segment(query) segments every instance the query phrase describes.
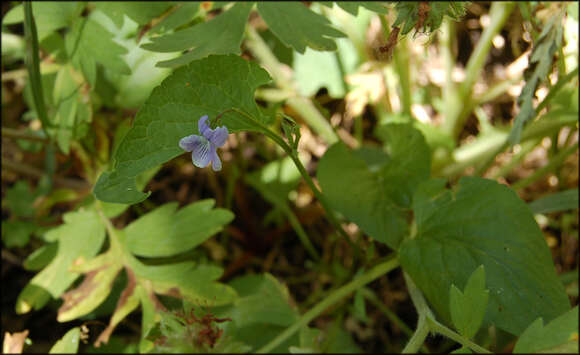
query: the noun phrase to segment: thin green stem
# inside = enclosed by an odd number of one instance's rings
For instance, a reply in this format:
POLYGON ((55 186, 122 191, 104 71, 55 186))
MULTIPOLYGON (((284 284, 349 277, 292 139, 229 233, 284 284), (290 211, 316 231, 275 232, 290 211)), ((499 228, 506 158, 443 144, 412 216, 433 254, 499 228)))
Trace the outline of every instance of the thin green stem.
POLYGON ((540 143, 541 139, 536 139, 534 140, 527 141, 520 144, 521 149, 518 153, 514 155, 508 163, 500 167, 490 178, 492 179, 496 179, 499 177, 504 177, 524 158, 534 147, 540 143))
POLYGON ((419 349, 423 346, 426 339, 429 333, 429 328, 428 324, 424 315, 420 315, 419 318, 417 328, 413 335, 407 344, 402 351, 403 354, 413 353, 417 353, 419 349))
MULTIPOLYGON (((252 117, 252 116, 236 108, 231 108, 226 111, 233 111, 249 119, 258 129, 282 148, 291 158, 307 184, 326 212, 327 217, 336 229, 346 241, 358 257, 361 253, 359 249, 351 240, 340 224, 328 203, 320 191, 316 186, 300 160, 296 152, 278 135, 272 131, 266 126, 252 117)), ((221 116, 225 111, 220 114, 221 116)))
POLYGON ((314 260, 318 261, 320 260, 320 256, 313 245, 296 216, 289 207, 284 209, 285 213, 288 219, 291 226, 292 226, 299 238, 304 247, 314 260))
POLYGON ((34 135, 29 132, 9 128, 5 127, 2 127, 1 132, 2 137, 10 138, 15 139, 21 139, 34 141, 45 142, 49 140, 45 137, 34 135))
POLYGON ((468 339, 462 336, 445 326, 430 317, 426 318, 429 327, 431 331, 436 332, 449 338, 459 343, 464 346, 469 348, 477 353, 491 354, 491 351, 490 351, 474 343, 468 339))
POLYGON ((575 144, 561 151, 551 159, 549 163, 543 167, 537 170, 532 174, 526 178, 519 181, 512 185, 512 188, 515 190, 523 189, 524 188, 546 174, 553 171, 559 167, 563 163, 567 157, 575 152, 578 148, 578 143, 575 144))
POLYGON ((37 113, 47 137, 49 137, 48 132, 46 131, 49 126, 49 121, 47 116, 43 94, 43 90, 40 70, 39 47, 36 26, 32 11, 32 2, 28 1, 23 2, 24 14, 24 28, 26 43, 26 63, 28 70, 31 89, 36 110, 37 113))
POLYGON ((259 353, 265 353, 270 352, 285 341, 300 329, 306 325, 321 314, 329 307, 343 299, 359 288, 369 283, 391 271, 399 266, 399 261, 395 256, 393 258, 374 267, 366 273, 345 285, 334 292, 303 315, 298 321, 281 333, 275 338, 256 352, 259 353))
POLYGON ((558 91, 562 88, 569 82, 574 79, 578 77, 578 66, 574 70, 567 74, 556 83, 549 91, 545 98, 537 105, 536 112, 538 113, 548 104, 558 91))

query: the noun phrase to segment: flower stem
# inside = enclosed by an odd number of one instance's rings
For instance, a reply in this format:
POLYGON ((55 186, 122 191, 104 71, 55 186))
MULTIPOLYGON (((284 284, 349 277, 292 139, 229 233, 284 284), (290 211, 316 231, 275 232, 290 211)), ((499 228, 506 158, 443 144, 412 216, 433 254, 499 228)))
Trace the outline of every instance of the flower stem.
POLYGON ((257 350, 257 353, 268 353, 281 344, 307 324, 325 311, 329 307, 346 297, 357 289, 371 282, 389 272, 399 266, 399 261, 395 256, 391 259, 376 266, 360 277, 356 278, 347 284, 335 291, 325 299, 312 308, 301 317, 301 319, 288 328, 267 344, 261 348, 257 350))

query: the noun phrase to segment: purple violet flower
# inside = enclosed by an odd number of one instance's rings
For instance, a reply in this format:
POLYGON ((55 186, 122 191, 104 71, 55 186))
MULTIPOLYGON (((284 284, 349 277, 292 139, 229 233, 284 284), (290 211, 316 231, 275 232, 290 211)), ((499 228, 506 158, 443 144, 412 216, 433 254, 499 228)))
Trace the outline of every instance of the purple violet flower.
POLYGON ((220 171, 222 167, 222 164, 216 150, 224 145, 229 133, 227 127, 222 126, 211 129, 208 123, 208 115, 203 115, 198 122, 198 128, 200 135, 195 134, 182 138, 179 142, 179 146, 187 152, 192 152, 192 161, 195 166, 202 168, 207 167, 211 161, 212 164, 212 169, 215 171, 220 171))

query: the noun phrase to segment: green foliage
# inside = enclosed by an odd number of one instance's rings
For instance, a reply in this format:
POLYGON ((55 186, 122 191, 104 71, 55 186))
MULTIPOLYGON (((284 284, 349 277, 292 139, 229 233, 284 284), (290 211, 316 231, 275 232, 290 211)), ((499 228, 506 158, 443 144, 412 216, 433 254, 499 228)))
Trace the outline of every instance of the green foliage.
POLYGON ((166 67, 175 67, 187 64, 191 61, 206 57, 213 54, 240 54, 240 46, 247 18, 253 5, 251 2, 241 2, 235 4, 231 9, 221 14, 210 21, 201 23, 183 30, 164 36, 152 38, 152 42, 142 45, 142 48, 152 51, 161 52, 170 52, 181 51, 190 49, 192 50, 182 56, 172 60, 159 62, 157 66, 166 67))
POLYGON ((258 2, 257 8, 260 14, 271 30, 285 44, 300 53, 304 54, 307 46, 315 50, 322 51, 333 51, 337 49, 336 43, 330 38, 335 38, 346 37, 343 33, 330 26, 330 21, 326 18, 311 11, 303 4, 295 2, 283 2, 269 1, 267 2, 258 2))
POLYGON ((332 207, 354 222, 366 233, 374 239, 383 242, 395 250, 408 230, 406 217, 411 205, 412 195, 417 185, 428 178, 430 166, 429 149, 420 132, 406 124, 390 124, 387 129, 386 152, 380 149, 367 147, 351 152, 341 142, 330 147, 319 163, 317 174, 322 190, 332 207), (348 185, 348 194, 344 189, 348 185), (351 196, 358 196, 354 200, 351 196))
POLYGON ((513 350, 513 353, 578 353, 579 349, 578 342, 578 306, 576 306, 544 326, 542 318, 535 320, 522 334, 519 338, 513 350))
POLYGON ((392 27, 396 26, 401 27, 401 35, 405 35, 415 28, 419 31, 422 27, 429 33, 438 29, 441 25, 445 16, 449 17, 453 20, 458 21, 465 15, 466 11, 467 2, 397 2, 395 6, 397 13, 397 17, 392 27), (421 16, 421 12, 420 8, 422 3, 427 3, 426 15, 421 16))
POLYGON ((551 70, 553 61, 553 57, 557 50, 561 47, 563 26, 561 26, 562 12, 554 17, 546 24, 536 42, 530 60, 530 64, 524 74, 526 82, 517 101, 520 109, 519 114, 515 117, 513 127, 509 137, 509 141, 512 145, 520 142, 522 131, 525 123, 535 118, 536 114, 533 104, 535 93, 541 83, 545 82, 551 70))
POLYGON ((144 25, 150 22, 154 18, 162 14, 167 8, 173 4, 172 2, 160 1, 149 1, 145 3, 141 3, 125 1, 105 2, 98 1, 93 3, 98 10, 102 11, 113 20, 118 27, 123 26, 124 16, 127 16, 140 25, 144 25))
MULTIPOLYGON (((202 115, 210 115, 210 120, 225 110, 236 108, 245 112, 261 122, 265 122, 267 118, 263 116, 255 104, 253 93, 257 86, 267 83, 270 79, 267 73, 254 63, 248 62, 236 56, 213 56, 191 63, 187 66, 178 69, 159 86, 153 92, 136 116, 134 124, 115 153, 113 170, 102 174, 99 178, 94 190, 96 197, 102 201, 133 204, 142 201, 149 195, 138 191, 135 185, 135 178, 139 173, 163 163, 183 153, 177 144, 181 138, 190 134, 197 134, 197 122, 202 115)), ((251 129, 255 127, 247 118, 236 113, 228 112, 222 116, 221 121, 232 132, 251 129)))
POLYGON ((230 211, 223 209, 212 209, 215 200, 208 199, 191 204, 176 212, 177 206, 176 202, 163 205, 128 225, 125 229, 126 244, 131 252, 136 255, 146 257, 165 257, 185 252, 197 246, 221 230, 223 226, 231 221, 235 217, 230 211), (195 224, 190 221, 197 221, 195 224))
POLYGON ((64 215, 64 224, 47 232, 44 237, 48 242, 58 242, 58 251, 54 258, 44 269, 34 276, 27 286, 22 290, 17 300, 16 313, 26 313, 33 309, 37 310, 43 307, 50 298, 58 298, 80 275, 68 271, 76 260, 80 257, 89 258, 97 254, 103 244, 105 237, 104 227, 100 224, 96 211, 91 209, 68 213, 64 215))
POLYGON ((483 321, 489 298, 489 290, 485 289, 485 273, 483 265, 475 270, 470 277, 465 287, 464 292, 461 292, 453 283, 450 289, 450 311, 452 320, 455 327, 459 333, 467 338, 473 338, 479 329, 483 321))
POLYGON ((388 8, 377 2, 371 2, 349 1, 341 1, 337 2, 325 1, 319 1, 317 2, 323 5, 332 8, 333 4, 335 4, 345 11, 353 15, 354 16, 358 16, 359 7, 363 7, 371 11, 376 12, 380 14, 388 14, 388 8))
POLYGON ((541 213, 546 213, 569 210, 577 209, 579 204, 578 193, 578 189, 568 189, 570 190, 563 191, 546 196, 529 203, 528 205, 534 214, 541 213))
POLYGON ((449 299, 449 289, 452 283, 461 286, 466 284, 471 271, 484 264, 486 272, 486 285, 490 292, 484 324, 494 323, 498 327, 518 336, 535 319, 540 316, 551 320, 569 309, 569 303, 563 287, 556 275, 549 249, 529 209, 513 191, 493 181, 471 177, 462 177, 456 190, 452 192, 445 189, 445 181, 440 179, 429 180, 420 186, 414 196, 413 207, 418 232, 414 238, 405 240, 400 247, 401 264, 445 321, 450 322, 449 299))
POLYGON ((80 338, 81 336, 81 332, 79 327, 75 327, 70 330, 59 340, 52 347, 49 352, 51 354, 76 354, 78 350, 80 338))
MULTIPOLYGON (((59 29, 69 26, 79 17, 85 5, 83 2, 54 1, 48 2, 34 1, 32 7, 33 15, 35 19, 36 23, 39 41, 41 41, 59 29)), ((5 25, 20 23, 24 21, 23 5, 19 4, 8 11, 2 20, 2 24, 5 25)))

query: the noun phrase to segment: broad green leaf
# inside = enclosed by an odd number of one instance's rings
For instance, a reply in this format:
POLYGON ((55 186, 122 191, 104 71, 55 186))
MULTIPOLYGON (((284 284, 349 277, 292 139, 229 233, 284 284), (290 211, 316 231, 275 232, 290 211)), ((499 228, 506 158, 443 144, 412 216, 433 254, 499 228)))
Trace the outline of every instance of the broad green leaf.
POLYGON ((10 188, 6 190, 5 195, 2 201, 2 206, 8 208, 14 216, 29 217, 33 216, 35 212, 35 208, 33 207, 33 203, 37 196, 37 194, 31 191, 29 184, 25 181, 19 180, 10 188))
POLYGON ((182 262, 173 264, 159 265, 146 265, 132 261, 130 265, 138 279, 146 279, 151 281, 155 293, 168 295, 183 298, 195 304, 218 306, 230 303, 236 298, 236 292, 229 286, 215 281, 223 274, 223 270, 217 266, 201 264, 197 265, 192 262, 182 262))
POLYGON ((253 4, 252 2, 240 2, 235 4, 232 8, 211 20, 177 32, 164 36, 152 38, 150 43, 142 45, 142 48, 152 51, 159 52, 170 52, 181 51, 191 49, 191 51, 176 59, 160 62, 156 65, 163 67, 176 67, 207 56, 213 54, 241 54, 240 47, 247 19, 253 4))
POLYGON ((173 11, 166 17, 154 26, 148 32, 148 34, 155 34, 164 33, 174 29, 187 23, 193 20, 199 12, 200 6, 200 2, 185 2, 177 5, 173 11))
MULTIPOLYGON (((267 273, 260 275, 246 275, 233 279, 229 284, 238 292, 238 297, 232 305, 213 310, 220 317, 230 317, 233 321, 224 323, 224 335, 252 346, 253 351, 258 349, 276 337, 279 333, 298 320, 297 311, 289 305, 290 298, 288 289, 271 275, 267 273)), ((299 338, 297 334, 276 348, 271 352, 287 352, 289 347, 299 345, 299 338)))
POLYGON ((94 86, 96 78, 96 64, 98 63, 107 69, 119 74, 129 74, 132 72, 121 55, 127 54, 127 50, 113 41, 113 35, 91 17, 89 17, 75 22, 70 31, 65 38, 65 44, 68 56, 75 68, 81 71, 90 84, 94 86))
MULTIPOLYGON (((376 2, 370 2, 348 1, 339 1, 334 3, 345 11, 353 15, 354 16, 358 16, 359 7, 364 7, 369 10, 382 14, 388 14, 388 9, 380 3, 376 2)), ((328 7, 332 8, 333 2, 325 1, 320 1, 320 3, 328 7)))
POLYGON ((529 65, 524 74, 526 82, 517 101, 520 110, 514 120, 514 124, 509 136, 509 141, 512 145, 519 143, 524 124, 536 117, 535 109, 533 107, 533 101, 535 97, 535 93, 539 85, 546 80, 552 67, 553 57, 555 53, 561 46, 563 26, 561 24, 561 15, 551 18, 534 44, 534 49, 531 56, 529 65))
POLYGON ((319 163, 317 176, 324 194, 333 208, 355 223, 366 233, 373 238, 395 249, 407 231, 406 212, 411 206, 411 199, 416 186, 428 177, 430 172, 430 152, 420 132, 406 124, 390 124, 387 129, 386 146, 387 153, 378 149, 365 148, 350 152, 343 143, 336 143, 328 150, 319 163), (348 191, 344 190, 348 185, 348 191))
POLYGON ((573 210, 578 208, 579 201, 578 196, 578 188, 564 191, 545 196, 527 204, 534 214, 545 213, 568 210, 573 210))
MULTIPOLYGON (((32 1, 32 10, 36 25, 39 41, 41 41, 55 31, 65 27, 77 20, 85 6, 84 2, 54 1, 32 1)), ((3 25, 19 23, 24 22, 23 4, 19 4, 6 13, 2 20, 3 25)))
POLYGON ((78 348, 80 339, 81 332, 79 327, 74 327, 65 334, 61 339, 56 342, 50 350, 48 354, 75 354, 78 352, 78 348))
POLYGON ((450 312, 453 323, 460 334, 469 339, 473 337, 479 329, 484 318, 486 308, 488 303, 489 295, 489 290, 485 289, 485 273, 483 265, 475 270, 470 277, 465 287, 464 292, 461 292, 453 283, 450 290, 450 312))
POLYGON ((490 290, 484 325, 494 323, 497 327, 518 336, 537 317, 551 320, 569 309, 569 300, 557 276, 548 246, 529 209, 514 191, 493 181, 474 177, 462 177, 454 191, 445 190, 445 180, 439 179, 429 180, 420 186, 414 196, 413 207, 417 232, 414 238, 405 240, 400 247, 401 264, 425 295, 434 308, 448 324, 451 320, 449 308, 449 290, 452 283, 461 287, 466 284, 471 271, 484 264, 486 276, 486 287, 490 290))
POLYGON ((215 200, 209 199, 196 202, 184 207, 177 211, 177 202, 168 203, 150 212, 128 225, 125 229, 125 243, 130 251, 136 255, 146 257, 165 257, 185 252, 199 245, 213 235, 222 230, 223 226, 231 221, 235 217, 230 211, 223 209, 213 209, 215 200))
MULTIPOLYGON (((102 201, 131 204, 137 203, 147 198, 148 194, 138 191, 135 185, 135 177, 142 172, 165 162, 185 152, 178 146, 179 140, 185 136, 198 133, 197 123, 201 116, 208 115, 212 119, 227 109, 236 108, 265 123, 267 119, 260 112, 253 98, 254 92, 257 87, 270 81, 269 74, 255 63, 246 61, 238 56, 212 56, 191 63, 187 66, 178 69, 155 89, 136 116, 132 127, 115 153, 113 170, 102 174, 97 182, 94 192, 96 197, 102 201)), ((229 111, 222 116, 221 121, 228 128, 230 133, 242 130, 256 129, 247 117, 229 111)))
POLYGON ((315 50, 322 51, 333 51, 338 48, 332 38, 345 37, 345 34, 332 27, 328 19, 311 11, 304 4, 296 2, 286 2, 268 1, 266 2, 258 2, 257 8, 261 16, 268 25, 271 31, 285 44, 292 47, 298 52, 304 54, 307 46, 315 50))
POLYGON ((577 306, 553 320, 544 326, 542 318, 536 320, 522 333, 513 350, 513 353, 579 353, 578 332, 578 319, 579 315, 578 306, 577 306))
POLYGON ((140 25, 144 25, 150 22, 154 18, 160 15, 173 4, 176 2, 161 1, 133 2, 129 1, 98 1, 94 3, 96 8, 109 16, 115 23, 120 28, 123 24, 125 14, 140 25))
POLYGON ((89 258, 97 254, 100 249, 105 238, 105 230, 94 210, 80 210, 76 212, 71 212, 64 215, 64 224, 47 232, 44 238, 48 241, 58 241, 58 250, 56 256, 47 267, 37 274, 21 292, 16 303, 16 310, 19 314, 28 312, 33 309, 41 309, 50 297, 57 298, 81 275, 69 271, 74 261, 80 257, 89 258))

